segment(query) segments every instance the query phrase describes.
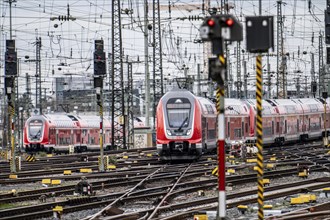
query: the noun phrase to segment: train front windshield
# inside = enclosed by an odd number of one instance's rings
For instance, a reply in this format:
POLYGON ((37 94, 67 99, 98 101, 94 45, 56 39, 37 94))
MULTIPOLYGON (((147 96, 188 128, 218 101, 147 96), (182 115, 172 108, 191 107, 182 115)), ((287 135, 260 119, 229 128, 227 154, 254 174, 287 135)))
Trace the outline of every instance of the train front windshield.
POLYGON ((37 138, 41 137, 43 127, 43 123, 42 120, 34 120, 29 123, 29 134, 30 138, 37 138))
POLYGON ((174 128, 183 128, 188 127, 189 124, 190 114, 191 105, 188 99, 184 98, 177 98, 173 99, 170 99, 167 104, 167 111, 168 121, 169 127, 174 128))

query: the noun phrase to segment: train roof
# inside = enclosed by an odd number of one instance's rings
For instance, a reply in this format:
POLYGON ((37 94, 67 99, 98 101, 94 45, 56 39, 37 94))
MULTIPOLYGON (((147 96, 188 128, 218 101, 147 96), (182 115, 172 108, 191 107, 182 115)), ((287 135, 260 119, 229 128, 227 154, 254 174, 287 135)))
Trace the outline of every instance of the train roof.
POLYGON ((321 101, 317 99, 304 98, 302 99, 277 99, 267 100, 268 102, 277 107, 278 111, 283 114, 286 113, 290 114, 293 113, 299 113, 306 112, 304 113, 313 112, 322 111, 322 105, 321 101))
POLYGON ((302 99, 294 99, 295 101, 301 105, 304 112, 306 113, 310 112, 323 111, 323 106, 321 101, 317 99, 304 98, 302 99))
MULTIPOLYGON (((27 119, 27 122, 38 119, 41 120, 46 120, 52 126, 57 127, 68 128, 80 126, 82 128, 90 128, 99 127, 100 125, 100 117, 96 115, 78 115, 59 113, 51 113, 53 114, 35 115, 34 115, 27 119)), ((142 128, 145 127, 145 122, 138 118, 134 118, 134 127, 142 128)), ((111 120, 105 117, 103 117, 103 127, 106 128, 110 128, 111 126, 111 120)))
POLYGON ((247 106, 242 100, 238 99, 225 98, 225 114, 228 115, 240 115, 249 114, 249 110, 247 106))
MULTIPOLYGON (((277 113, 273 105, 272 105, 268 102, 264 100, 262 101, 262 105, 263 111, 262 109, 262 114, 268 115, 272 114, 276 114, 277 113)), ((256 99, 246 99, 245 101, 248 105, 252 107, 255 112, 257 110, 256 105, 256 99)))
MULTIPOLYGON (((86 127, 99 127, 100 125, 100 116, 92 115, 77 115, 73 117, 76 117, 79 121, 80 125, 82 128, 86 127)), ((110 127, 111 125, 110 121, 104 117, 103 118, 103 126, 106 127, 110 127)))
POLYGON ((76 121, 72 120, 68 115, 62 114, 46 114, 42 116, 51 124, 57 127, 76 127, 76 121))

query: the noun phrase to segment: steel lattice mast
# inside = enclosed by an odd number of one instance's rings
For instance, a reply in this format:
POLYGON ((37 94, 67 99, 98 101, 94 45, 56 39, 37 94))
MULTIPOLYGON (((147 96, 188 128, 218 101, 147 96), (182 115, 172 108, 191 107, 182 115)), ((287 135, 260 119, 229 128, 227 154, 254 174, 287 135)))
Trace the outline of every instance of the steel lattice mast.
POLYGON ((39 110, 39 114, 42 114, 42 98, 41 81, 41 54, 40 56, 41 50, 41 39, 40 37, 36 39, 36 100, 36 104, 35 108, 39 110))
POLYGON ((153 80, 154 78, 153 87, 153 92, 154 90, 153 99, 153 126, 155 127, 156 110, 158 103, 160 99, 164 93, 163 84, 163 80, 162 59, 162 47, 161 40, 160 19, 160 15, 159 0, 153 0, 153 80))
POLYGON ((237 97, 238 99, 242 98, 242 88, 241 90, 242 85, 241 70, 241 46, 240 42, 237 42, 237 97))
POLYGON ((124 92, 123 66, 122 61, 122 44, 121 21, 121 17, 120 0, 113 0, 112 3, 112 66, 112 76, 112 92, 111 90, 112 98, 111 118, 112 122, 112 146, 116 146, 119 148, 126 148, 126 124, 124 115, 125 111, 124 92))
POLYGON ((278 0, 277 3, 277 94, 278 98, 286 98, 285 83, 285 72, 284 67, 285 63, 284 60, 283 35, 283 26, 282 7, 282 0, 278 0))
POLYGON ((129 62, 127 57, 127 71, 128 75, 127 100, 127 116, 128 126, 127 128, 128 132, 128 136, 127 140, 128 142, 127 147, 129 148, 133 148, 134 146, 134 123, 133 104, 133 77, 132 62, 129 62))
POLYGON ((319 71, 319 78, 318 76, 319 84, 319 95, 321 98, 322 92, 327 92, 326 87, 325 72, 323 66, 324 68, 323 53, 323 37, 321 32, 320 30, 319 41, 319 71))

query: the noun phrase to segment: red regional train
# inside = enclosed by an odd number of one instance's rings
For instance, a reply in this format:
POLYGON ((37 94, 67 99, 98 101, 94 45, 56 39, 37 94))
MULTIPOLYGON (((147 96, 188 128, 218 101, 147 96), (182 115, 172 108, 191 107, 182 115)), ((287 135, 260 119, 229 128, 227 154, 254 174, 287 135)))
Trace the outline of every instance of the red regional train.
MULTIPOLYGON (((43 115, 34 115, 27 119, 23 132, 24 144, 24 148, 26 152, 41 151, 54 152, 65 151, 69 151, 69 145, 73 146, 75 152, 81 152, 93 150, 99 150, 100 146, 99 138, 100 124, 100 116, 79 115, 59 114, 45 114, 43 115)), ((104 134, 103 141, 105 150, 109 150, 111 147, 111 123, 108 119, 104 118, 103 123, 103 130, 104 134)), ((144 127, 144 123, 138 119, 134 119, 134 127, 144 127)))
MULTIPOLYGON (((195 96, 191 92, 184 90, 167 92, 161 99, 157 108, 157 128, 156 132, 157 150, 159 155, 162 160, 194 160, 206 152, 216 150, 217 132, 217 121, 215 105, 209 100, 205 98, 195 96)), ((285 143, 303 141, 320 138, 324 135, 324 100, 305 98, 307 99, 289 99, 263 100, 263 139, 264 145, 281 145, 285 143)), ((225 99, 225 139, 227 147, 231 147, 239 142, 241 143, 255 141, 256 137, 256 100, 251 100, 225 99)), ((329 130, 330 125, 330 110, 328 105, 326 116, 329 120, 327 120, 326 126, 329 130)))
MULTIPOLYGON (((157 109, 157 127, 156 131, 157 147, 158 154, 162 160, 185 160, 198 159, 204 153, 213 151, 216 152, 217 134, 217 115, 215 105, 211 100, 193 95, 192 93, 186 90, 177 90, 166 93, 159 102, 157 109)), ((227 124, 226 135, 229 140, 241 140, 243 135, 247 135, 248 129, 247 124, 249 120, 249 110, 247 105, 238 100, 228 98, 226 106, 226 126, 227 124)))

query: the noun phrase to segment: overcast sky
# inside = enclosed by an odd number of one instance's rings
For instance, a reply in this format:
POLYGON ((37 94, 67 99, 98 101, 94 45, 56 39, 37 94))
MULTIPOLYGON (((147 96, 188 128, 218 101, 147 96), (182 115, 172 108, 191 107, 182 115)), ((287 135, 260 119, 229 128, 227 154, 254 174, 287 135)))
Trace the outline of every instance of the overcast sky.
MULTIPOLYGON (((94 47, 94 40, 104 38, 106 53, 110 52, 111 36, 111 0, 18 0, 12 3, 12 33, 15 40, 18 56, 23 61, 27 55, 34 60, 36 51, 35 45, 36 37, 41 37, 42 41, 41 62, 44 85, 49 87, 51 78, 66 73, 73 73, 85 76, 91 76, 93 68, 92 62, 94 47), (69 4, 70 15, 76 19, 73 21, 67 21, 51 20, 52 17, 67 15, 68 6, 69 4), (66 67, 58 67, 62 63, 66 64, 66 67)), ((195 43, 199 38, 199 28, 202 20, 192 21, 183 18, 194 15, 203 16, 202 5, 204 1, 200 0, 159 0, 162 6, 161 16, 164 72, 165 77, 183 77, 183 65, 189 67, 188 73, 192 75, 196 74, 198 63, 203 64, 202 44, 195 43)), ((295 70, 301 70, 305 76, 310 77, 310 52, 315 53, 315 67, 318 72, 318 56, 319 34, 324 35, 324 11, 326 7, 326 0, 285 0, 282 6, 285 23, 284 35, 285 39, 284 44, 285 51, 290 53, 289 74, 293 75, 295 70), (299 58, 301 62, 293 62, 292 57, 299 58), (302 55, 302 51, 307 51, 306 55, 302 55)), ((127 9, 133 13, 122 14, 122 22, 123 48, 125 55, 129 55, 132 60, 144 61, 144 51, 142 26, 144 19, 143 9, 144 5, 144 0, 127 0, 122 2, 122 10, 127 9)), ((9 6, 8 1, 0 1, 0 73, 3 77, 5 40, 9 38, 10 23, 9 16, 9 6)), ((229 0, 230 5, 234 7, 229 11, 244 23, 244 16, 258 15, 258 0, 229 0)), ((276 21, 277 5, 275 0, 262 0, 262 14, 275 16, 275 45, 276 43, 276 21)), ((27 73, 33 77, 35 73, 35 63, 29 62, 21 62, 20 72, 22 77, 27 73)), ((254 73, 254 57, 246 53, 245 57, 248 61, 248 72, 254 73)), ((132 65, 134 73, 144 73, 144 62, 132 65)), ((235 42, 230 47, 230 58, 234 65, 236 61, 234 54, 235 42)), ((276 57, 271 57, 271 70, 276 71, 276 57)), ((211 7, 219 7, 221 0, 211 2, 211 7)), ((152 43, 152 32, 149 32, 149 47, 152 43)), ((152 23, 152 13, 150 5, 149 10, 149 18, 152 23)), ((151 61, 152 47, 149 48, 149 56, 151 61)), ((233 68, 234 79, 236 74, 236 68, 233 68)), ((245 48, 244 41, 241 47, 245 48)), ((322 44, 325 46, 324 37, 322 44)))

